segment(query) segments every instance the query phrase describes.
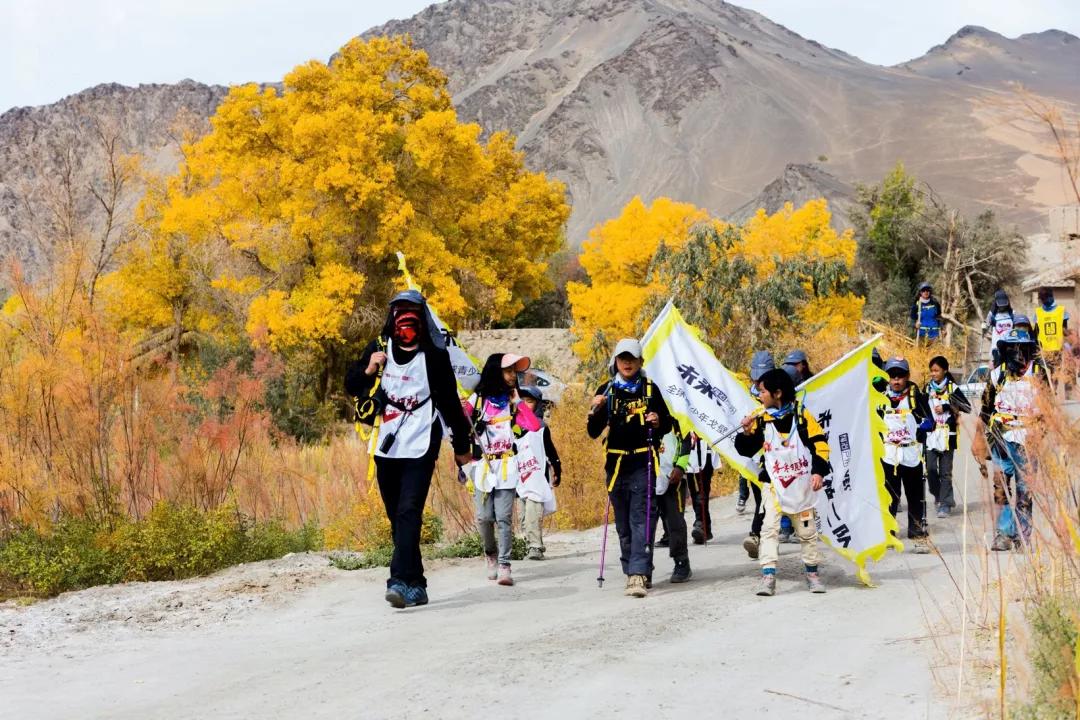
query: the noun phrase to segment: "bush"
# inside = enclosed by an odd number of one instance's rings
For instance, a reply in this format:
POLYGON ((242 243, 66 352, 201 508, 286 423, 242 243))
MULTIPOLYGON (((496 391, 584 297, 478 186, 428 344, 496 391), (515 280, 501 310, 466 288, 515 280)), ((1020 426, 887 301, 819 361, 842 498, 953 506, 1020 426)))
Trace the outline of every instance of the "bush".
POLYGON ((319 549, 322 545, 322 531, 310 524, 292 532, 276 521, 253 522, 228 505, 206 512, 188 506, 160 503, 141 521, 122 520, 110 528, 83 518, 63 518, 45 531, 27 527, 16 530, 0 546, 0 585, 36 595, 49 596, 65 591, 118 582, 180 579, 209 573, 234 564, 274 558, 290 553, 319 549))
POLYGON ((1029 605, 1026 614, 1031 633, 1028 655, 1034 675, 1030 696, 1017 710, 1016 717, 1036 720, 1073 717, 1078 707, 1076 699, 1080 686, 1080 661, 1074 657, 1078 647, 1078 626, 1075 621, 1075 608, 1071 616, 1065 604, 1057 597, 1049 596, 1029 605))

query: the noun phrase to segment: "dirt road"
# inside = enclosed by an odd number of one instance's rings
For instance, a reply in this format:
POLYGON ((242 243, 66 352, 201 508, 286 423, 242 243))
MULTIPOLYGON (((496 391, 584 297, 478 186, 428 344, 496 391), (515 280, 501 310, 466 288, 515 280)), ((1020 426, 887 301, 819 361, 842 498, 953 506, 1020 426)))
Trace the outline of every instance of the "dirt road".
MULTIPOLYGON (((732 498, 714 500, 719 532, 710 545, 692 548, 693 581, 678 587, 661 580, 646 601, 624 598, 615 558, 609 558, 609 585, 597 589, 598 530, 552 536, 547 561, 515 564, 516 587, 500 588, 484 579, 479 561, 442 562, 430 571, 430 606, 395 612, 382 601, 384 570, 337 572, 316 554, 238 567, 204 579, 92 589, 23 608, 7 603, 0 612, 0 716, 7 718, 416 718, 652 716, 665 717, 935 718, 947 715, 947 703, 936 695, 930 667, 934 660, 925 605, 950 602, 951 584, 938 556, 891 555, 872 571, 879 588, 860 588, 848 566, 832 555, 823 571, 829 594, 810 596, 800 580, 797 545, 782 545, 779 592, 773 599, 753 595, 756 569, 739 546, 750 518, 734 515, 732 498)), ((959 518, 933 521, 934 536, 946 560, 957 554, 959 518)), ((657 578, 665 577, 671 561, 659 557, 657 578)))

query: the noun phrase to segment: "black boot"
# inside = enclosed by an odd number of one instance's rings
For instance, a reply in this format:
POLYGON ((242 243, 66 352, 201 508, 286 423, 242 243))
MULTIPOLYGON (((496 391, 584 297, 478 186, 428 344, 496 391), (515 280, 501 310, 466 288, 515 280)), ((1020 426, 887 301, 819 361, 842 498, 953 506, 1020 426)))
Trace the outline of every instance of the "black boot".
POLYGON ((696 522, 691 532, 691 536, 694 544, 699 545, 705 544, 706 540, 706 535, 701 525, 696 522))
POLYGON ((664 548, 669 547, 669 538, 665 533, 656 544, 656 547, 664 548))
POLYGON ((688 559, 675 560, 675 566, 672 574, 670 580, 671 583, 683 583, 688 581, 692 578, 692 573, 688 559))

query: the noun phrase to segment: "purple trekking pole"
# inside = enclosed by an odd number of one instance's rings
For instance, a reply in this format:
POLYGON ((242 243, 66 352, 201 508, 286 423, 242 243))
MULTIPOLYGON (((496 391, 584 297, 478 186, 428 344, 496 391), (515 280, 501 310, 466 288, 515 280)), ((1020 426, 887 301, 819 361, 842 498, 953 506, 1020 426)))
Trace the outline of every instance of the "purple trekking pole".
POLYGON ((608 535, 609 519, 610 508, 611 506, 610 494, 608 494, 605 511, 604 528, 603 532, 600 562, 599 575, 597 579, 599 588, 602 589, 605 578, 604 577, 606 553, 606 547, 608 535))
POLYGON ((650 425, 647 431, 647 473, 646 496, 646 551, 651 562, 652 555, 651 500, 653 493, 652 489, 653 485, 652 470, 653 472, 653 431, 650 425))

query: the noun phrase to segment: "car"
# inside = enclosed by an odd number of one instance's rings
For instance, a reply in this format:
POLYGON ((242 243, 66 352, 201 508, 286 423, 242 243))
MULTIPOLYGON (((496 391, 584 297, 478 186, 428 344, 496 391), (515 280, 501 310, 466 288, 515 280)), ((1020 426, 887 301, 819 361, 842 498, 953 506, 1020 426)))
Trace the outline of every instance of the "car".
POLYGON ((551 374, 538 368, 530 368, 519 375, 519 385, 532 385, 538 387, 543 394, 545 403, 558 404, 567 386, 551 374))
POLYGON ((973 402, 981 398, 987 382, 990 376, 990 365, 982 364, 973 369, 968 376, 960 385, 960 389, 969 400, 973 402))

